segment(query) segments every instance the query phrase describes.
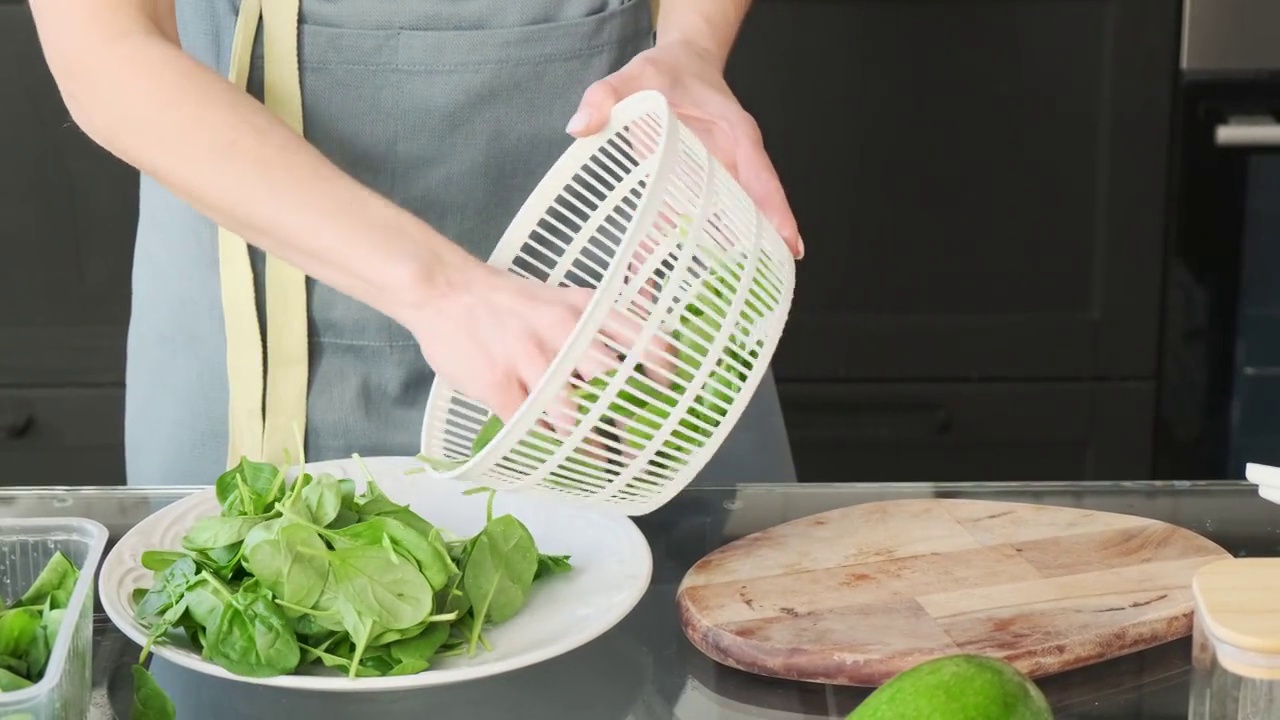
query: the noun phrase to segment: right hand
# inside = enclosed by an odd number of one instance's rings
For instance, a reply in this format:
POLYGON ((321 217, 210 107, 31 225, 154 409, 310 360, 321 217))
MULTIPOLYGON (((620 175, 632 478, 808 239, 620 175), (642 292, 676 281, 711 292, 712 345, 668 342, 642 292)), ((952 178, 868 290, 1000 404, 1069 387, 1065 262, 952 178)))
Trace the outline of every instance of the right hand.
MULTIPOLYGON (((508 423, 570 336, 595 293, 589 288, 560 288, 525 279, 478 262, 450 280, 448 291, 440 292, 434 302, 404 320, 407 327, 414 334, 430 367, 458 391, 484 405, 508 423)), ((614 352, 598 342, 576 367, 579 375, 586 379, 605 372, 617 363, 614 352)))

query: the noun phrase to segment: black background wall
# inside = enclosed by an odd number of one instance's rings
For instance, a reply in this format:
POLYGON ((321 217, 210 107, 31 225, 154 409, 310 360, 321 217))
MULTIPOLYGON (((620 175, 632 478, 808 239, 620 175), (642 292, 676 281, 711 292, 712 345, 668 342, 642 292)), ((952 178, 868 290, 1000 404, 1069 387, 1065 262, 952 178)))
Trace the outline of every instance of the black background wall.
MULTIPOLYGON (((801 476, 806 481, 1136 479, 1151 476, 1171 107, 1177 73, 1178 3, 1160 0, 757 0, 728 69, 732 87, 759 122, 801 224, 809 255, 801 264, 797 300, 775 367, 801 476)), ((0 229, 5 260, 0 299, 0 451, 12 483, 122 483, 122 365, 136 192, 134 174, 72 129, 39 52, 28 10, 22 4, 0 4, 0 229)))
POLYGON ((777 360, 777 374, 803 480, 1136 479, 1150 474, 1172 94, 1177 81, 1179 4, 1162 0, 879 1, 765 0, 751 13, 729 71, 734 89, 761 125, 801 223, 809 253, 800 270, 795 311, 777 360))

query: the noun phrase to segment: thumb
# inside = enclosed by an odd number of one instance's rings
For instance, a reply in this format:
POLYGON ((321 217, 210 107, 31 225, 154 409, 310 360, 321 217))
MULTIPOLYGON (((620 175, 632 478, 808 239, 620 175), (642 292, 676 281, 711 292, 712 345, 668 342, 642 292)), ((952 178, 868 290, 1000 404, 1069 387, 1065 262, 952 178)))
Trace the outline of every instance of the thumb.
POLYGON ((566 126, 566 132, 575 137, 581 138, 596 133, 604 127, 608 120, 610 112, 619 99, 619 93, 610 78, 604 78, 588 87, 584 94, 577 110, 566 126))

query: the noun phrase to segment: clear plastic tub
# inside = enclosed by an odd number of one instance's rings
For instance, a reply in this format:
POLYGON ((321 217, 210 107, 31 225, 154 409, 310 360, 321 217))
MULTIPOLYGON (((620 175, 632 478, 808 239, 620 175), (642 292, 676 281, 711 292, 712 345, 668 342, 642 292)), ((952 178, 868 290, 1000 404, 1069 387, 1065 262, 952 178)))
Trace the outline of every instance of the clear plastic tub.
POLYGON ((101 523, 79 518, 32 518, 0 520, 0 594, 7 606, 23 594, 56 552, 60 551, 81 571, 67 606, 65 618, 52 646, 46 671, 41 681, 29 688, 0 694, 0 720, 82 720, 88 716, 92 683, 92 650, 95 576, 109 537, 108 530, 101 523))
POLYGON ((1192 658, 1193 665, 1189 720, 1275 720, 1280 717, 1280 602, 1280 558, 1236 558, 1208 564, 1199 570, 1193 582, 1196 605, 1192 658))

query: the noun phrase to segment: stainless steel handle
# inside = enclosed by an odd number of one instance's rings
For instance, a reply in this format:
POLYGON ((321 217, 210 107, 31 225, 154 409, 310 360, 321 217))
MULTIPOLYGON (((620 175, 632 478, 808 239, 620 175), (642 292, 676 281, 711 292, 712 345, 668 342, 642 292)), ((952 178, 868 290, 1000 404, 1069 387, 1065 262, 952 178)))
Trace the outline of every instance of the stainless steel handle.
POLYGON ((1231 147, 1273 147, 1280 148, 1280 124, 1271 115, 1261 116, 1232 116, 1226 123, 1218 125, 1215 129, 1215 142, 1218 146, 1231 147))

